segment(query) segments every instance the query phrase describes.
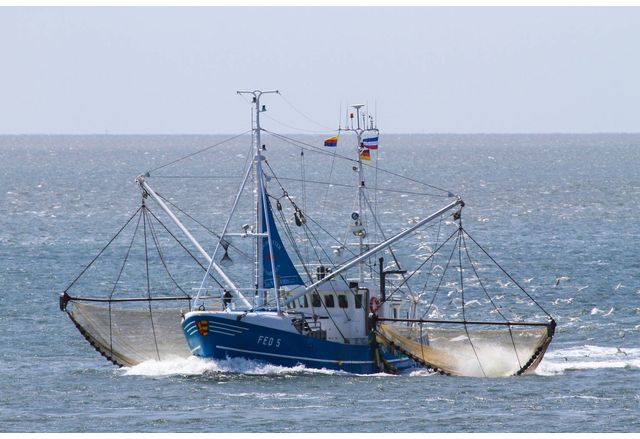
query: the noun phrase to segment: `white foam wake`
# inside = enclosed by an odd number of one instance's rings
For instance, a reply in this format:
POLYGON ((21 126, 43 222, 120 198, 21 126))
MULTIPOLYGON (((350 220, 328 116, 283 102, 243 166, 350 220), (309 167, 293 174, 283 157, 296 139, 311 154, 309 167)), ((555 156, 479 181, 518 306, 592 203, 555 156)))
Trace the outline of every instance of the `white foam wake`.
POLYGON ((611 368, 640 368, 640 348, 629 348, 607 347, 588 345, 582 346, 550 351, 545 356, 542 362, 536 370, 536 374, 541 375, 555 375, 562 374, 568 370, 604 369, 611 368))
POLYGON ((150 360, 131 367, 125 367, 121 369, 125 375, 131 375, 157 377, 166 376, 192 376, 212 374, 235 374, 260 375, 318 374, 335 375, 343 372, 324 369, 311 369, 303 366, 287 367, 272 365, 239 358, 220 360, 206 359, 193 356, 186 358, 176 358, 159 361, 150 360))
MULTIPOLYGON (((170 376, 191 376, 223 374, 267 375, 314 374, 334 375, 349 373, 332 370, 307 368, 303 366, 287 367, 272 365, 239 358, 220 360, 205 359, 193 356, 187 358, 176 358, 159 361, 146 361, 135 366, 122 368, 121 372, 125 375, 157 377, 170 376)), ((548 351, 543 360, 536 370, 536 375, 559 375, 571 370, 605 369, 610 368, 640 368, 640 348, 623 348, 586 345, 575 347, 548 351)), ((411 372, 410 376, 418 376, 431 375, 429 371, 417 369, 411 372)))

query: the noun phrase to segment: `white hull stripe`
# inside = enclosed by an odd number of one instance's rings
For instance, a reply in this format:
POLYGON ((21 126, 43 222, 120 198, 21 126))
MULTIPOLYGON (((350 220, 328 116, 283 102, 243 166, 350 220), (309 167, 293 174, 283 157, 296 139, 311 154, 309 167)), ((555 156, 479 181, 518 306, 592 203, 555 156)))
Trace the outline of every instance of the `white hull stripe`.
POLYGON ((236 335, 235 333, 225 332, 224 332, 226 329, 220 330, 220 328, 211 328, 210 326, 209 331, 211 333, 217 333, 229 336, 233 336, 232 337, 236 335))
POLYGON ((219 326, 217 322, 215 322, 209 321, 209 326, 210 330, 212 328, 228 332, 233 333, 232 335, 238 334, 242 332, 236 329, 232 329, 227 327, 219 326))
POLYGON ((240 332, 248 330, 250 328, 243 327, 236 325, 229 324, 223 323, 218 320, 213 321, 208 319, 208 323, 217 325, 226 326, 230 328, 232 328, 238 332, 240 332))
MULTIPOLYGON (((233 336, 237 335, 238 331, 234 332, 236 333, 228 332, 226 331, 231 331, 226 328, 210 327, 209 326, 208 331, 208 332, 213 333, 217 333, 229 336, 233 336)), ((196 328, 192 328, 191 330, 187 331, 188 335, 191 336, 195 335, 198 331, 198 329, 196 328)))
MULTIPOLYGON (((319 359, 315 358, 303 357, 299 357, 280 354, 269 353, 257 351, 246 350, 223 346, 217 345, 216 348, 234 351, 275 357, 292 359, 297 360, 312 361, 317 362, 337 364, 373 364, 373 361, 347 361, 319 359)), ((392 363, 395 362, 406 361, 406 359, 396 359, 388 361, 392 363)))
MULTIPOLYGON (((211 320, 206 320, 211 327, 216 327, 221 330, 228 331, 232 331, 236 333, 240 333, 247 330, 249 329, 235 325, 233 325, 222 323, 216 320, 215 321, 211 320)), ((184 326, 184 330, 190 332, 196 328, 196 324, 194 320, 188 324, 184 326)))

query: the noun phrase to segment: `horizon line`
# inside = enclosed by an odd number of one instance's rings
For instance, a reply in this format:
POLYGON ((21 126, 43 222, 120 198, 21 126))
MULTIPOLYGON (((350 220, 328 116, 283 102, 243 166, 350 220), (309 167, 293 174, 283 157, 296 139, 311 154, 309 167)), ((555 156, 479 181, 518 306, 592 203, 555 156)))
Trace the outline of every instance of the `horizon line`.
MULTIPOLYGON (((389 132, 381 133, 381 135, 484 135, 593 135, 616 134, 635 135, 640 134, 640 131, 545 131, 535 132, 531 131, 511 132, 479 132, 389 132)), ((241 134, 237 133, 128 133, 94 132, 92 133, 0 133, 0 136, 235 136, 250 135, 250 133, 241 134)), ((332 135, 332 130, 325 133, 288 133, 284 132, 278 134, 287 135, 318 136, 332 135)))

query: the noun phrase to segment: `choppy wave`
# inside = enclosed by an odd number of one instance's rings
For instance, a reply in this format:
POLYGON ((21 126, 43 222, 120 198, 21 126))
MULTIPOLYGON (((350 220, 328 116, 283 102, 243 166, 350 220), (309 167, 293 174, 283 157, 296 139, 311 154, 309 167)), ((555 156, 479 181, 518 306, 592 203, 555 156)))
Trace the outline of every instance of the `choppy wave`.
POLYGON ((630 348, 608 347, 588 345, 582 346, 550 351, 545 355, 544 359, 536 370, 536 374, 541 375, 556 375, 563 374, 567 371, 574 370, 604 369, 615 368, 640 368, 640 348, 630 348))

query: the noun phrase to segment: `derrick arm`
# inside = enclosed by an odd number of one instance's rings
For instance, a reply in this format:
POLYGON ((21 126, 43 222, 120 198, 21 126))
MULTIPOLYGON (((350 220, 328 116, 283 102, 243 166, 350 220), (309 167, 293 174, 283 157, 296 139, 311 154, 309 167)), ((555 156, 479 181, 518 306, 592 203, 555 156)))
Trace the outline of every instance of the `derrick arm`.
POLYGON ((249 308, 252 307, 249 301, 244 297, 240 291, 222 269, 213 261, 211 256, 206 252, 195 238, 169 208, 166 204, 146 182, 144 176, 140 176, 135 180, 139 184, 143 191, 150 195, 170 218, 181 230, 206 260, 210 263, 212 268, 219 274, 223 281, 224 285, 240 298, 244 305, 249 308))

